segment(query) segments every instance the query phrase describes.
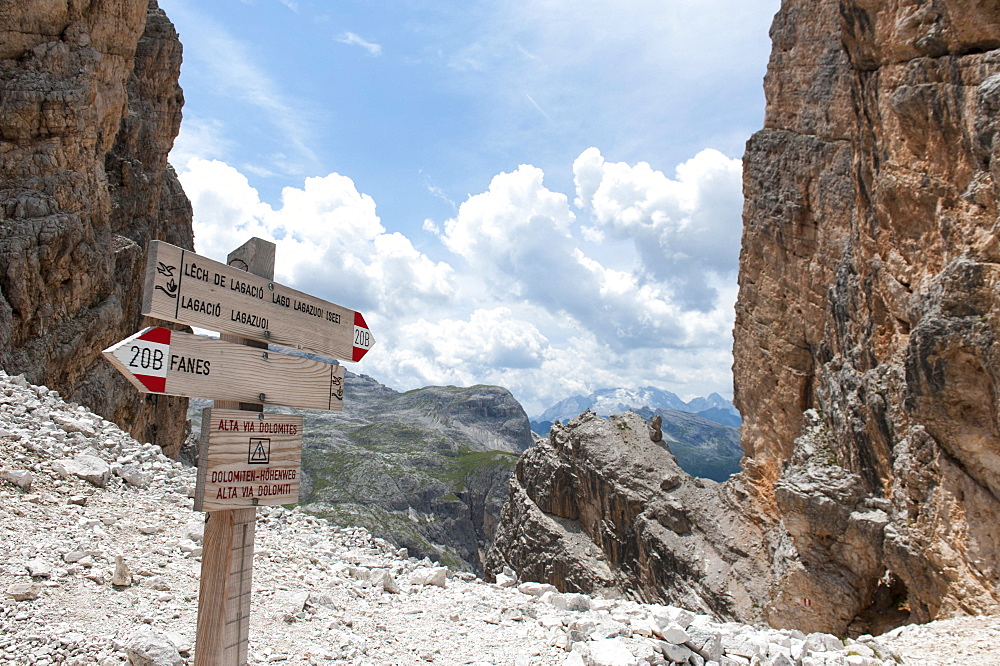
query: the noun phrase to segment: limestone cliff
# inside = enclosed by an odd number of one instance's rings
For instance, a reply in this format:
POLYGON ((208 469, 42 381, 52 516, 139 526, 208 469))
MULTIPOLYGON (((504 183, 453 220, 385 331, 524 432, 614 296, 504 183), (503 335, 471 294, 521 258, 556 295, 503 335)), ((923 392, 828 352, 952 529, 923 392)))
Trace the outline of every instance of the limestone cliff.
POLYGON ((736 403, 743 415, 744 469, 770 519, 783 521, 791 546, 776 562, 776 588, 767 613, 772 624, 818 623, 836 631, 890 612, 889 601, 918 622, 955 613, 1000 610, 1000 530, 1000 365, 1000 245, 997 203, 1000 147, 1000 4, 966 1, 785 1, 772 27, 773 50, 765 85, 767 108, 764 128, 749 141, 744 162, 745 222, 734 347, 736 403), (882 508, 882 518, 857 522, 855 512, 862 501, 882 508))
MULTIPOLYGON (((495 562, 532 570, 531 543, 554 543, 552 535, 576 534, 582 545, 605 560, 614 587, 647 598, 678 600, 678 581, 686 581, 701 600, 728 593, 735 603, 705 602, 714 613, 749 619, 756 613, 773 625, 842 634, 885 630, 897 623, 1000 610, 1000 346, 1000 241, 997 210, 1000 173, 1000 4, 968 0, 784 0, 771 29, 773 48, 765 85, 767 104, 765 127, 748 142, 744 163, 744 229, 734 347, 735 403, 742 413, 743 472, 718 490, 716 499, 679 488, 667 493, 624 476, 607 488, 607 465, 593 465, 577 455, 530 453, 519 468, 501 530, 495 562), (655 546, 637 539, 657 502, 670 500, 687 516, 687 532, 667 531, 655 546), (571 480, 560 495, 542 487, 545 477, 571 480), (693 547, 706 553, 700 568, 682 556, 693 547), (627 512, 614 497, 626 491, 638 498, 627 512), (709 526, 713 514, 727 526, 723 534, 709 526), (733 585, 748 570, 765 574, 733 585), (760 539, 758 548, 741 547, 748 537, 760 539)), ((547 577, 568 587, 605 585, 582 567, 562 573, 550 562, 547 577)), ((574 441, 581 424, 572 424, 559 436, 574 441)), ((607 447, 622 451, 612 431, 607 447)))
POLYGON ((483 572, 483 556, 492 544, 498 516, 507 496, 507 482, 519 454, 533 444, 528 418, 521 406, 507 390, 496 386, 431 386, 400 393, 376 382, 371 377, 346 372, 344 389, 350 396, 341 413, 304 412, 303 479, 301 499, 304 510, 370 529, 376 534, 410 550, 417 557, 427 556, 452 566, 483 572))
POLYGON ((0 5, 0 279, 0 367, 51 387, 130 429, 133 435, 174 452, 183 438, 186 399, 141 397, 100 356, 100 350, 137 330, 143 323, 138 311, 146 242, 154 237, 192 248, 191 209, 166 158, 179 129, 183 96, 178 84, 181 47, 171 23, 153 0, 46 3, 16 0, 0 5))

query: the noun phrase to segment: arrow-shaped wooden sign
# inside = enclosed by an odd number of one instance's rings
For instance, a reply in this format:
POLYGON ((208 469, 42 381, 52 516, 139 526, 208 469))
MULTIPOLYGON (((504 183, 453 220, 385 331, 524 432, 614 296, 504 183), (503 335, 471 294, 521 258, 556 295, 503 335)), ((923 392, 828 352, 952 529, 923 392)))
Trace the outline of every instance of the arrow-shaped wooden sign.
POLYGON ((339 411, 343 409, 344 367, 338 365, 194 335, 159 327, 150 327, 104 350, 103 354, 136 388, 145 393, 198 397, 247 403, 259 403, 318 410, 339 411))
POLYGON ((161 241, 151 241, 148 256, 142 314, 297 349, 303 349, 342 360, 359 361, 375 343, 361 313, 340 306, 210 259, 161 241))

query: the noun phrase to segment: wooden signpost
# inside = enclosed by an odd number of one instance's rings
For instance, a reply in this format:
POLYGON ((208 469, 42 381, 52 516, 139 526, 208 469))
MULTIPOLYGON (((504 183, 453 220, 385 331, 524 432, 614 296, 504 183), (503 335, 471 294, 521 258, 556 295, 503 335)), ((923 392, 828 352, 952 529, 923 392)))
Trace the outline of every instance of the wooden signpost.
POLYGON ((214 407, 204 410, 195 509, 206 511, 194 666, 241 666, 247 663, 253 550, 257 506, 298 502, 302 432, 301 416, 262 413, 264 403, 337 412, 343 409, 344 367, 267 349, 270 343, 344 360, 359 361, 375 343, 362 314, 273 282, 275 245, 255 237, 229 255, 226 265, 160 241, 150 241, 142 314, 221 332, 220 340, 152 326, 104 350, 104 354, 141 392, 214 398, 214 407))
POLYGON ((297 349, 305 349, 341 360, 359 361, 376 342, 360 313, 281 285, 266 277, 257 276, 161 241, 151 241, 148 256, 142 314, 157 318, 237 335, 250 339, 297 349))
POLYGON ((342 366, 158 327, 150 327, 106 349, 103 354, 141 392, 194 397, 332 411, 342 411, 344 370, 342 366))

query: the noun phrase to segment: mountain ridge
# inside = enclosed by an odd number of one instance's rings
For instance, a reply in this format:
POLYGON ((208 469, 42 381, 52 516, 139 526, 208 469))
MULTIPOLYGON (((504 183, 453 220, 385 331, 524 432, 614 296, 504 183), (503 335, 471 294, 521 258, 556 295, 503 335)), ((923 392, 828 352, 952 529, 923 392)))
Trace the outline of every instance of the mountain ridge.
POLYGON ((666 408, 695 413, 712 408, 718 408, 731 410, 738 415, 732 402, 715 392, 706 397, 696 397, 686 402, 673 392, 649 385, 635 388, 614 387, 598 389, 586 395, 579 394, 568 397, 547 408, 540 414, 530 418, 534 421, 568 420, 589 409, 600 416, 607 416, 636 408, 647 407, 651 409, 666 408))
POLYGON ((651 386, 632 388, 600 388, 587 395, 573 395, 558 402, 531 419, 532 430, 541 436, 545 436, 555 421, 565 422, 588 410, 605 417, 630 411, 666 409, 696 414, 709 421, 732 427, 739 427, 742 420, 733 403, 715 392, 706 397, 696 397, 686 402, 671 391, 651 386))

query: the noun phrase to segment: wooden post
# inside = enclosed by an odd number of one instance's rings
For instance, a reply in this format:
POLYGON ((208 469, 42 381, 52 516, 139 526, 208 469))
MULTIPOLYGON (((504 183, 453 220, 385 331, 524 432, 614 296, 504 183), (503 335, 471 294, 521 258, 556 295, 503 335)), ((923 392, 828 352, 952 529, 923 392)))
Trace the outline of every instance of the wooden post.
MULTIPOLYGON (((248 639, 256 508, 207 512, 204 533, 195 654, 195 666, 242 666, 248 662, 248 639)), ((228 256, 227 261, 229 265, 268 279, 273 279, 276 244, 257 238, 253 238, 228 256)), ((214 407, 262 412, 264 405, 215 400, 214 407)), ((223 333, 221 339, 266 349, 266 344, 223 333)))

